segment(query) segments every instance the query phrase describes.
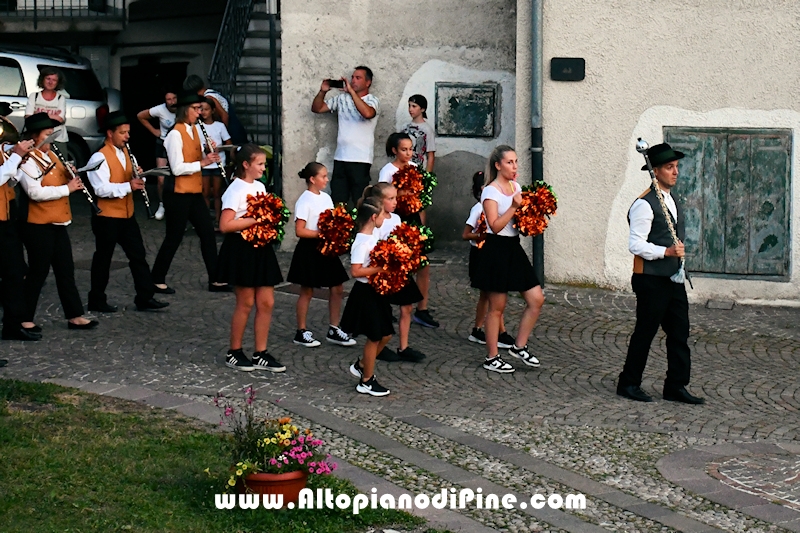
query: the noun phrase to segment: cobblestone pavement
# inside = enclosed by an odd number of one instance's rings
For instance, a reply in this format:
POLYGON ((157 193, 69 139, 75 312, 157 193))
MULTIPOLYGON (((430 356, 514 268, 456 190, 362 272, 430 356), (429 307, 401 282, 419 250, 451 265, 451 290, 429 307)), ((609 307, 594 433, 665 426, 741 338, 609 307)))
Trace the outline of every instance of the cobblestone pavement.
MULTIPOLYGON (((118 249, 108 291, 109 301, 122 307, 117 314, 99 314, 100 327, 90 332, 67 331, 51 276, 43 291, 36 322, 44 327, 44 340, 38 343, 2 342, 0 349, 10 362, 0 376, 36 380, 58 378, 66 380, 145 387, 159 392, 205 398, 219 391, 232 392, 254 382, 262 398, 305 413, 310 420, 359 443, 362 430, 426 455, 515 493, 589 488, 590 509, 583 513, 565 513, 570 520, 548 515, 534 516, 516 511, 502 518, 472 517, 495 529, 512 531, 581 530, 570 519, 612 531, 800 531, 800 512, 791 508, 796 501, 800 463, 796 454, 764 457, 708 454, 708 465, 717 459, 719 475, 748 482, 730 484, 780 502, 789 514, 754 516, 733 500, 723 504, 683 485, 680 476, 665 477, 655 465, 661 458, 703 447, 764 440, 795 447, 800 445, 800 351, 799 308, 736 306, 731 310, 708 309, 696 304, 691 307, 693 362, 691 392, 708 398, 705 406, 689 406, 662 401, 639 405, 613 394, 634 320, 635 298, 630 294, 591 288, 547 286, 545 307, 529 347, 543 363, 538 370, 519 366, 513 375, 490 374, 480 368, 484 347, 468 343, 477 296, 466 280, 467 246, 449 247, 433 253, 431 308, 442 327, 431 330, 412 325, 411 346, 428 354, 423 363, 378 363, 379 380, 393 391, 388 398, 366 398, 354 392, 355 381, 346 370, 361 350, 330 345, 309 349, 294 345, 296 296, 287 287, 278 289, 269 345, 271 353, 289 368, 284 375, 238 373, 223 366, 233 294, 208 294, 197 236, 189 230, 172 266, 167 282, 179 292, 165 297, 172 305, 162 313, 137 313, 133 308, 133 286, 124 256, 118 249), (501 460, 489 442, 538 461, 537 474, 512 461, 501 460), (346 434, 344 421, 361 430, 346 434), (438 431, 436 449, 425 448, 438 431), (420 413, 424 422, 405 420, 420 413), (475 442, 485 443, 485 451, 477 451, 475 442)), ((79 210, 71 230, 80 293, 87 295, 93 242, 87 220, 79 210)), ((663 337, 657 337, 642 388, 659 398, 666 365, 663 337)), ((164 224, 140 219, 151 265, 161 241, 164 224)), ((323 338, 327 324, 327 302, 314 299, 309 312, 309 327, 323 338)), ((403 487, 404 474, 388 467, 374 468, 336 450, 345 459, 403 487)), ((513 333, 522 308, 520 299, 510 298, 505 318, 513 333)), ((373 452, 391 465, 391 446, 375 446, 373 452)), ((292 254, 280 251, 279 258, 285 275, 292 254)), ((411 470, 435 474, 418 460, 411 470)), ((244 348, 253 350, 249 327, 244 348)), ((721 482, 705 473, 709 483, 721 482)))

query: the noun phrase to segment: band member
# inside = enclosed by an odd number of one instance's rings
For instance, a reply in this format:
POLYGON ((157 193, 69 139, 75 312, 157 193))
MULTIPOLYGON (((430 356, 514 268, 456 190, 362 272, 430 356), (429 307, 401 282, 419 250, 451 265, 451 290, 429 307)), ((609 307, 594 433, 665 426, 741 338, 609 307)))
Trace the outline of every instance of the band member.
POLYGON ((101 164, 98 169, 87 174, 95 192, 101 213, 93 216, 91 223, 96 242, 96 247, 91 266, 91 287, 88 300, 89 311, 115 312, 118 308, 107 303, 106 289, 109 281, 109 272, 115 247, 119 244, 127 256, 136 291, 134 302, 137 310, 144 311, 164 308, 170 304, 153 299, 154 288, 139 227, 134 215, 133 191, 144 190, 145 184, 142 179, 132 177, 133 172, 131 158, 125 145, 130 138, 130 124, 122 111, 114 111, 106 116, 103 132, 106 137, 104 146, 90 158, 89 165, 101 164))
POLYGON ((173 177, 171 186, 165 186, 164 199, 166 214, 166 234, 151 271, 156 293, 174 294, 175 290, 166 284, 166 275, 184 236, 187 221, 191 222, 200 239, 202 256, 206 267, 208 278, 208 291, 213 292, 229 292, 231 289, 227 283, 216 282, 217 250, 214 229, 207 207, 202 195, 202 168, 212 163, 219 163, 220 159, 218 153, 203 154, 200 136, 195 128, 204 98, 194 93, 184 93, 179 96, 177 104, 176 124, 166 137, 165 144, 173 177))
MULTIPOLYGON (((23 291, 24 277, 27 266, 25 265, 22 246, 17 230, 15 191, 17 170, 24 156, 34 147, 33 140, 25 140, 15 144, 2 144, 0 151, 0 251, 0 277, 2 281, 0 288, 0 302, 4 308, 2 334, 2 340, 36 341, 42 338, 40 334, 25 330, 21 324, 24 318, 24 295, 23 291)), ((12 111, 8 103, 0 103, 0 116, 6 116, 12 111)), ((7 365, 6 359, 0 359, 0 367, 7 365)))
MULTIPOLYGON (((59 297, 70 329, 93 329, 99 322, 83 317, 84 309, 74 280, 74 267, 71 245, 67 228, 72 219, 69 198, 70 193, 84 189, 80 179, 71 179, 67 170, 59 159, 50 152, 50 143, 45 143, 37 150, 32 150, 18 170, 17 177, 28 200, 24 216, 23 239, 28 255, 29 269, 24 283, 25 311, 23 327, 38 333, 39 327, 33 322, 41 289, 52 265, 59 297)), ((33 140, 37 145, 48 138, 59 123, 44 113, 36 113, 26 118, 22 136, 24 140, 33 140)))
MULTIPOLYGON (((664 400, 695 404, 704 404, 704 399, 691 395, 685 388, 689 382, 691 363, 688 343, 689 331, 688 302, 683 280, 678 283, 670 279, 681 269, 681 259, 686 254, 683 242, 685 231, 683 210, 670 193, 678 179, 678 161, 685 156, 682 152, 673 150, 667 143, 651 146, 647 151, 661 195, 670 215, 669 222, 654 184, 635 201, 629 211, 628 218, 630 226, 629 251, 635 255, 632 286, 636 296, 636 325, 630 341, 626 361, 618 382, 617 394, 636 401, 651 402, 652 398, 641 389, 642 376, 646 365, 651 344, 660 326, 666 334, 668 368, 663 390, 664 400), (670 226, 674 228, 679 242, 674 242, 670 226)), ((649 170, 646 164, 641 170, 649 170)))
MULTIPOLYGON (((161 104, 139 112, 137 118, 145 128, 157 138, 156 143, 156 164, 159 168, 168 166, 168 160, 164 143, 166 136, 174 126, 177 100, 177 94, 168 90, 165 92, 165 102, 161 104), (159 129, 154 128, 150 122, 150 118, 157 118, 159 122, 159 129)), ((164 176, 158 176, 158 184, 159 206, 155 214, 156 220, 163 220, 165 212, 163 202, 163 198, 164 176)))

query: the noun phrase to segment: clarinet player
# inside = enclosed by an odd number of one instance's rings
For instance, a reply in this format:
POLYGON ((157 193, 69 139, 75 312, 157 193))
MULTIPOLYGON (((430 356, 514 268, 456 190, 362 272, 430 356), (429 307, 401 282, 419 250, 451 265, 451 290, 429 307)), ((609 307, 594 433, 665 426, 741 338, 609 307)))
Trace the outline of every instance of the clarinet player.
POLYGON ((140 311, 158 310, 167 307, 168 303, 154 299, 154 287, 140 230, 134 215, 133 191, 143 190, 145 186, 144 180, 133 177, 133 166, 131 157, 125 146, 130 136, 130 123, 122 111, 108 113, 101 133, 105 134, 104 146, 89 159, 89 166, 100 164, 96 170, 86 173, 94 189, 102 213, 92 216, 91 224, 97 247, 91 262, 91 289, 88 296, 88 310, 100 312, 117 312, 117 307, 108 303, 106 292, 114 249, 118 243, 128 259, 136 294, 134 300, 135 308, 140 311))
MULTIPOLYGON (((678 178, 678 161, 685 156, 682 152, 673 150, 670 145, 663 143, 650 147, 646 152, 653 169, 655 181, 631 206, 628 216, 630 226, 629 251, 635 255, 631 286, 636 296, 636 325, 630 340, 626 361, 618 382, 617 395, 636 401, 649 402, 654 400, 641 388, 642 377, 652 342, 660 326, 666 334, 668 368, 662 395, 665 400, 693 404, 704 404, 704 399, 691 395, 686 389, 690 379, 691 360, 688 343, 689 331, 688 302, 683 279, 677 282, 672 279, 681 268, 685 250, 683 242, 685 234, 684 219, 682 208, 670 193, 678 178), (669 211, 669 220, 664 214, 669 211), (673 238, 673 229, 677 238, 673 238)), ((641 170, 649 170, 646 164, 641 170)))

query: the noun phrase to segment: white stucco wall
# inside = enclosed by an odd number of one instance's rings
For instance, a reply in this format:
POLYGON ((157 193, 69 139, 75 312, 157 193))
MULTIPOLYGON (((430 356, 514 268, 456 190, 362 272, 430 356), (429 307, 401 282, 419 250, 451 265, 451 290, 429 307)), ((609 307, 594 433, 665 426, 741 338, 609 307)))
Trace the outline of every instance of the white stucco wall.
MULTIPOLYGON (((797 132, 800 95, 800 71, 793 67, 800 4, 795 2, 754 0, 749 2, 669 0, 655 3, 612 1, 558 0, 544 3, 544 44, 545 72, 544 97, 545 178, 554 185, 559 198, 559 211, 546 234, 546 277, 552 281, 586 282, 628 289, 632 257, 627 251, 626 208, 648 184, 647 174, 638 170, 643 158, 633 150, 636 137, 642 136, 652 145, 662 141, 662 126, 745 127, 789 128, 797 132), (551 57, 585 57, 587 78, 581 82, 550 82, 548 65, 551 57)), ((800 277, 798 273, 798 192, 793 185, 791 226, 795 234, 792 238, 791 280, 787 283, 696 278, 693 299, 800 298, 800 277)), ((799 161, 794 147, 794 166, 799 161)))

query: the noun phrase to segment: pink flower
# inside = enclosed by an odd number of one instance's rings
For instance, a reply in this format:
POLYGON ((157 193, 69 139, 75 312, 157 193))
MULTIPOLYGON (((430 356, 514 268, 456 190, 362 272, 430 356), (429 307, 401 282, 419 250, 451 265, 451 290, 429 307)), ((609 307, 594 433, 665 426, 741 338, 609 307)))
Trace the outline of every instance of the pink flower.
POLYGON ((291 443, 292 446, 297 445, 297 441, 296 440, 292 440, 291 443))
POLYGON ((252 392, 252 387, 247 387, 244 392, 248 394, 252 392))
POLYGON ((233 408, 229 406, 225 408, 225 410, 224 415, 227 417, 231 416, 233 413, 233 408))
POLYGON ((277 464, 277 460, 275 458, 271 458, 270 461, 270 465, 275 466, 277 464))
POLYGON ((304 459, 299 459, 298 461, 300 465, 303 465, 304 463, 304 459))
POLYGON ((248 399, 247 397, 246 403, 249 405, 253 403, 253 399, 254 398, 250 397, 248 399))

